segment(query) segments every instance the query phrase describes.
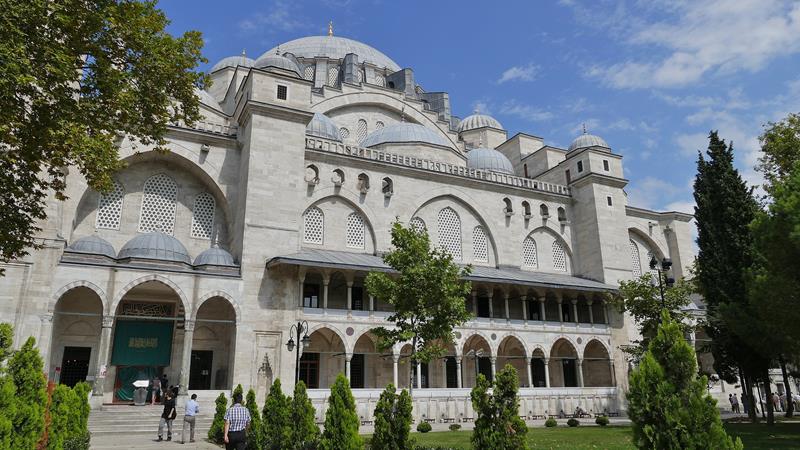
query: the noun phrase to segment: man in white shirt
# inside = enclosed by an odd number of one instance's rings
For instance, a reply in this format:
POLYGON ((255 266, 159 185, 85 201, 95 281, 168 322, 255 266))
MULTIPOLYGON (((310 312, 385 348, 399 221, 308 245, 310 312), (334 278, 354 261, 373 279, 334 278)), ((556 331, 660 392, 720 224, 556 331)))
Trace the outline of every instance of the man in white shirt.
POLYGON ((189 442, 194 442, 195 421, 195 417, 199 412, 199 405, 196 400, 198 395, 192 393, 191 399, 186 402, 184 419, 182 431, 182 435, 181 444, 185 443, 186 428, 188 423, 190 430, 190 438, 189 442))

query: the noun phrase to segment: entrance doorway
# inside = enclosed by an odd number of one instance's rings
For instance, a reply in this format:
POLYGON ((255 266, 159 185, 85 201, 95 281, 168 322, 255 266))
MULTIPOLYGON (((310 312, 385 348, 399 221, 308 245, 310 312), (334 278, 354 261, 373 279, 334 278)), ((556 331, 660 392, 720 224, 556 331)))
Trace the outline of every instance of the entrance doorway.
POLYGON ((88 374, 91 351, 91 347, 68 347, 64 347, 63 359, 62 357, 60 383, 72 387, 81 381, 85 381, 88 374))
POLYGON ((193 350, 191 353, 191 361, 189 383, 189 389, 194 390, 207 390, 211 388, 211 378, 213 355, 213 351, 199 351, 193 350))

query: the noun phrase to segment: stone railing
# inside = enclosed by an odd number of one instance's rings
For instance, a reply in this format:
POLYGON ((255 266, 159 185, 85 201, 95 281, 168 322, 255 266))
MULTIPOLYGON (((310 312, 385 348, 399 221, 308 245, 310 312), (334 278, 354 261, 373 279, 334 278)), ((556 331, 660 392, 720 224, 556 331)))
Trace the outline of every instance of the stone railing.
POLYGON ((213 122, 203 121, 197 121, 191 126, 189 126, 182 121, 172 123, 173 126, 201 131, 209 133, 233 137, 237 136, 238 130, 238 126, 234 125, 227 125, 213 122))
POLYGON ((567 186, 500 173, 473 169, 463 166, 425 159, 354 146, 344 144, 314 137, 306 137, 306 148, 377 161, 400 166, 408 167, 483 181, 538 191, 569 196, 570 192, 567 186))

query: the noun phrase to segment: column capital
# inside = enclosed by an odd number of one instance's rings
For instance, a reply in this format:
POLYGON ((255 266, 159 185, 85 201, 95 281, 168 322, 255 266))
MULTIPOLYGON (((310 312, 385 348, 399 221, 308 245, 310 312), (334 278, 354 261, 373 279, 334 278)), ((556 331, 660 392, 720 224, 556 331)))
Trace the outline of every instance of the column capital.
POLYGON ((593 304, 593 300, 591 298, 586 300, 588 301, 586 302, 588 306, 591 306, 593 304))
POLYGON ((54 314, 52 313, 45 313, 47 314, 42 314, 40 317, 43 323, 52 323, 54 319, 54 314))
POLYGON ((533 358, 530 356, 526 356, 525 359, 527 364, 530 365, 530 362, 531 364, 533 358))
POLYGON ((394 354, 392 355, 393 361, 394 363, 398 363, 400 358, 400 354, 394 354))
POLYGON ((545 358, 541 358, 543 359, 543 363, 545 366, 549 365, 550 359, 551 358, 546 357, 545 358))
POLYGON ((576 305, 577 305, 578 300, 576 299, 578 298, 574 298, 570 299, 571 304, 576 305))
POLYGON ((497 356, 490 356, 490 360, 492 363, 492 364, 496 363, 497 359, 497 356))
POLYGON ((562 304, 563 298, 562 296, 558 295, 557 295, 555 299, 556 299, 557 304, 562 304))
POLYGON ((184 325, 184 331, 186 331, 193 332, 195 328, 196 322, 195 320, 185 320, 184 325))
POLYGON ((576 365, 578 366, 582 366, 583 360, 584 359, 578 358, 576 360, 576 365))
POLYGON ((103 315, 102 318, 102 328, 112 328, 114 323, 115 317, 114 315, 103 315))
POLYGON ((352 288, 354 284, 354 280, 352 279, 348 279, 346 282, 348 288, 352 288))
POLYGON ((546 297, 544 296, 535 296, 536 300, 541 303, 545 303, 546 299, 546 297))
POLYGON ((455 356, 455 360, 457 364, 461 364, 462 362, 463 357, 461 356, 455 356))

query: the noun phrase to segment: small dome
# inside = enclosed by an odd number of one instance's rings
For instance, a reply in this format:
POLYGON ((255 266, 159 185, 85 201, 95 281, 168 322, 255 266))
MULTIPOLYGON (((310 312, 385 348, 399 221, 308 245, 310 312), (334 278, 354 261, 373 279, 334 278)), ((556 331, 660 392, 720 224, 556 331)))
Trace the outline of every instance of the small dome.
POLYGON ((503 130, 503 126, 497 120, 490 116, 482 114, 476 112, 476 113, 466 117, 458 124, 458 133, 465 131, 487 127, 503 130))
POLYGON ((119 258, 142 258, 181 262, 191 265, 191 259, 186 249, 181 242, 172 236, 159 232, 153 232, 136 236, 125 244, 119 253, 119 258))
POLYGON ((67 248, 68 251, 75 253, 102 255, 112 258, 116 258, 116 251, 110 243, 103 239, 95 235, 91 235, 77 239, 71 244, 67 248))
POLYGON ((194 92, 199 99, 201 104, 205 105, 214 109, 221 111, 222 109, 217 101, 207 91, 195 88, 194 92))
POLYGON ((306 127, 306 134, 313 136, 336 141, 341 142, 341 136, 337 126, 329 117, 321 113, 315 113, 312 119, 306 127))
POLYGON ((410 143, 417 142, 447 147, 451 147, 451 144, 444 138, 434 131, 421 125, 407 122, 399 122, 392 125, 385 126, 367 135, 360 145, 364 147, 370 147, 386 143, 410 143))
POLYGON ((230 56, 224 58, 218 62, 211 68, 210 72, 212 73, 218 70, 225 68, 232 67, 234 68, 238 66, 247 67, 247 68, 252 67, 256 61, 243 55, 239 55, 237 56, 230 56))
POLYGON ((592 147, 602 147, 610 150, 609 146, 604 139, 598 136, 586 133, 584 133, 573 140, 568 149, 568 151, 572 151, 578 149, 592 147))
POLYGON ((514 174, 514 169, 512 164, 508 158, 500 152, 496 150, 487 148, 478 148, 470 150, 467 154, 467 168, 485 171, 490 171, 512 175, 514 174))
POLYGON ((299 77, 301 77, 301 71, 298 65, 292 60, 284 56, 277 54, 264 54, 254 63, 254 67, 259 68, 265 68, 272 67, 286 70, 294 73, 299 77))
POLYGON ((200 253, 194 261, 195 266, 207 265, 226 266, 235 266, 234 260, 231 254, 225 250, 215 246, 200 253))

